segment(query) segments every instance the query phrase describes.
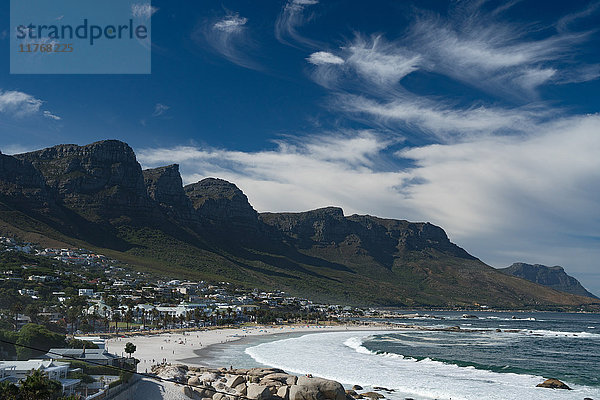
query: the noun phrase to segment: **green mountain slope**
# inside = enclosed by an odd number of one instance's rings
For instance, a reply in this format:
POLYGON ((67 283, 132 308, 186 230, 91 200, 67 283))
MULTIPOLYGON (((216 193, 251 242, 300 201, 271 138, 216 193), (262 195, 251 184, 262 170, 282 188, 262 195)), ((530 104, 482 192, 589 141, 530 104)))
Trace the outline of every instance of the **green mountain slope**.
POLYGON ((435 225, 354 215, 345 217, 341 209, 333 207, 301 213, 256 213, 247 198, 235 185, 219 179, 209 178, 184 187, 176 165, 142 171, 130 147, 120 141, 102 141, 87 146, 63 145, 15 156, 0 155, 0 231, 42 244, 90 248, 139 268, 167 276, 212 280, 226 280, 246 286, 279 289, 319 301, 331 301, 352 304, 395 306, 470 306, 483 305, 516 308, 572 308, 597 302, 593 299, 564 293, 498 272, 449 241, 444 231, 435 225))

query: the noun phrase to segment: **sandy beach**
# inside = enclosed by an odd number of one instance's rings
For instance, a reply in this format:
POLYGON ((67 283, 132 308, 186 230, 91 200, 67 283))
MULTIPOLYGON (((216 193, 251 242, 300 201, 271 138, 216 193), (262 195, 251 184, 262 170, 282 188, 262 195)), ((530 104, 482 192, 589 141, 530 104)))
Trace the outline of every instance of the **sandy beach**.
POLYGON ((109 352, 120 355, 126 356, 124 349, 126 343, 130 342, 136 345, 136 351, 132 356, 140 360, 138 367, 139 372, 149 371, 152 365, 163 362, 170 363, 182 363, 192 366, 205 366, 200 361, 194 362, 189 360, 198 359, 199 350, 206 350, 209 346, 227 343, 257 336, 293 333, 307 333, 330 332, 350 330, 379 330, 392 328, 382 325, 371 326, 345 325, 287 325, 283 326, 263 326, 236 328, 215 329, 151 335, 142 335, 113 338, 106 342, 106 347, 109 352))
MULTIPOLYGON (((263 326, 217 329, 149 335, 141 335, 113 338, 106 342, 106 347, 109 352, 125 356, 124 350, 125 344, 130 342, 136 345, 136 351, 132 356, 140 360, 138 367, 138 372, 149 372, 152 365, 163 362, 174 364, 180 363, 192 366, 203 366, 201 354, 211 346, 225 344, 258 336, 300 333, 336 332, 349 330, 366 331, 373 330, 392 329, 391 327, 382 325, 365 326, 351 325, 287 325, 283 326, 263 326)), ((184 400, 188 399, 182 392, 181 386, 170 383, 145 378, 135 386, 134 397, 148 400, 184 400)))

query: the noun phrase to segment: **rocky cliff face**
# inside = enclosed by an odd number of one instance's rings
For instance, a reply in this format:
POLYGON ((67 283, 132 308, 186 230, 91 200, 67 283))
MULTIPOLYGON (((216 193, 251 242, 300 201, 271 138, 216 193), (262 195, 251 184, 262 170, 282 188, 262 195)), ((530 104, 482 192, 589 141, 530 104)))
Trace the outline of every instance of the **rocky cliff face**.
POLYGON ((562 266, 557 266, 550 267, 539 264, 515 263, 506 268, 500 269, 502 273, 520 278, 549 287, 556 290, 568 293, 595 298, 597 297, 585 289, 577 279, 567 274, 562 266))
POLYGON ((11 156, 5 155, 0 153, 0 198, 12 205, 19 205, 23 207, 38 209, 44 207, 49 200, 44 179, 41 173, 30 163, 11 156))
POLYGON ((191 219, 191 215, 192 205, 183 188, 182 179, 179 170, 179 166, 176 164, 167 166, 144 170, 143 175, 148 195, 153 200, 159 203, 162 208, 171 216, 185 220, 191 219))
POLYGON ((296 213, 261 213, 261 220, 298 242, 301 247, 322 246, 358 245, 372 253, 382 253, 391 255, 401 251, 419 251, 429 249, 434 249, 458 257, 473 259, 466 251, 451 243, 443 229, 428 223, 412 223, 407 221, 384 219, 366 215, 354 215, 345 217, 341 208, 333 207, 329 207, 306 212, 296 213))
POLYGON ((93 218, 117 218, 123 216, 140 216, 151 211, 153 205, 147 194, 140 166, 132 149, 125 143, 113 140, 107 140, 84 146, 72 145, 60 145, 38 151, 18 155, 14 158, 30 163, 40 172, 51 195, 68 207, 79 211, 93 218))

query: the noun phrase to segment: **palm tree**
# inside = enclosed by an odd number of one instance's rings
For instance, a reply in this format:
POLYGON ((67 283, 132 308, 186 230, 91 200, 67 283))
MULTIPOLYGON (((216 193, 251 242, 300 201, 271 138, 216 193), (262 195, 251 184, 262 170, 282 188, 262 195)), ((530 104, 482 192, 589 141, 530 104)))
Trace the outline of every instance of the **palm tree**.
POLYGON ((121 318, 120 312, 115 312, 118 310, 114 310, 116 311, 112 313, 112 319, 115 324, 115 333, 118 333, 118 322, 120 322, 121 318))
POLYGON ((128 308, 127 312, 125 313, 125 317, 124 317, 126 324, 126 330, 129 331, 129 324, 132 322, 133 318, 133 312, 131 308, 128 308))
POLYGON ((151 311, 152 320, 152 324, 154 325, 156 324, 155 322, 160 316, 160 315, 159 311, 158 311, 155 306, 151 311))
POLYGON ((60 394, 62 390, 62 387, 60 383, 49 379, 45 372, 39 370, 34 370, 29 374, 25 380, 21 381, 20 393, 23 399, 48 399, 57 398, 60 394))

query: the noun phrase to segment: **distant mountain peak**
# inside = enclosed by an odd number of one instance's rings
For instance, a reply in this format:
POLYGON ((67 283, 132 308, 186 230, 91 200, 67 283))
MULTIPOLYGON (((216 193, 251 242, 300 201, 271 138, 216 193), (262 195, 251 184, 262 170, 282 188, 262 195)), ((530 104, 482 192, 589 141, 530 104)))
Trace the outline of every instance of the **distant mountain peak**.
POLYGON ((599 298, 586 290, 577 279, 567 274, 562 266, 554 266, 550 267, 540 264, 530 264, 521 262, 517 262, 506 268, 499 269, 501 273, 525 279, 554 289, 559 291, 588 297, 599 298))

